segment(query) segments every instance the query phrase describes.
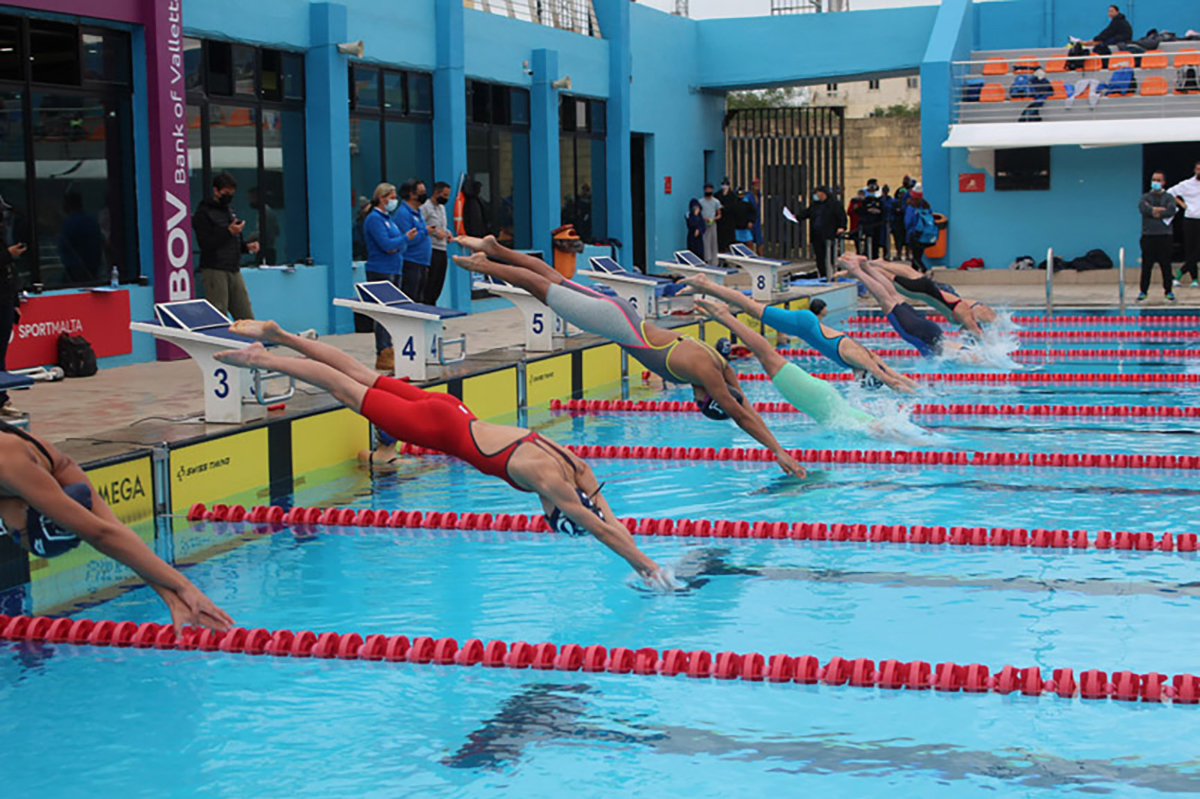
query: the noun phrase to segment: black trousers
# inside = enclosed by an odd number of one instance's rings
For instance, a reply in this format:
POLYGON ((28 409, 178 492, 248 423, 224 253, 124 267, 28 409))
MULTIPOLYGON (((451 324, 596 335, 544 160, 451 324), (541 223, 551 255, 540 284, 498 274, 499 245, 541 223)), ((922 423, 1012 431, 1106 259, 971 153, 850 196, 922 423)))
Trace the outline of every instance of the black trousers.
POLYGON ((421 301, 429 305, 436 305, 443 288, 447 269, 447 251, 434 248, 431 254, 431 259, 425 280, 424 297, 421 301))
POLYGON ((862 238, 862 247, 859 252, 865 251, 869 258, 874 259, 878 258, 881 250, 885 245, 886 234, 882 225, 877 226, 861 226, 859 231, 862 238))
POLYGON ((829 258, 831 254, 835 260, 837 256, 836 249, 836 244, 832 240, 814 235, 811 242, 817 269, 820 277, 826 277, 829 273, 829 258))
POLYGON ((918 242, 915 237, 909 237, 908 244, 911 254, 911 263, 912 267, 922 273, 926 273, 927 269, 924 260, 924 252, 929 245, 918 242))
MULTIPOLYGON (((15 322, 15 305, 6 303, 0 305, 0 371, 7 371, 7 351, 15 322)), ((8 401, 8 393, 0 390, 0 407, 8 401)))
POLYGON ((407 261, 403 263, 400 288, 408 297, 417 302, 421 302, 424 296, 424 290, 429 265, 407 261))
POLYGON ((1150 286, 1153 268, 1156 263, 1160 266, 1161 274, 1165 293, 1171 293, 1173 277, 1171 266, 1171 257, 1173 246, 1173 237, 1169 232, 1165 235, 1142 236, 1140 240, 1142 261, 1141 265, 1140 286, 1140 293, 1144 294, 1148 292, 1150 286))
POLYGON ((1200 219, 1185 218, 1183 219, 1184 247, 1184 264, 1182 268, 1183 275, 1190 275, 1193 281, 1200 279, 1197 264, 1200 259, 1200 219))

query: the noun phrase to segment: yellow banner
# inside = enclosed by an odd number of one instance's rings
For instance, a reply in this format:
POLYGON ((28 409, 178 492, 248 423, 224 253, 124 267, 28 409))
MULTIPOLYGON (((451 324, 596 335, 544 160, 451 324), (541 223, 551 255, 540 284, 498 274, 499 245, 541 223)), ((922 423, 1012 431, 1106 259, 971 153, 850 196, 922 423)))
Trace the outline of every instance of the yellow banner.
POLYGON ((171 450, 170 455, 170 476, 173 512, 185 511, 196 502, 208 504, 229 500, 240 494, 248 494, 251 500, 258 490, 269 486, 268 445, 268 433, 266 428, 257 429, 171 450))
POLYGON ((152 460, 149 456, 85 471, 98 492, 120 521, 130 525, 152 517, 154 510, 154 503, 152 479, 152 460))
POLYGON ((348 461, 355 461, 360 450, 371 447, 369 436, 369 423, 365 418, 347 408, 293 420, 291 424, 292 464, 293 475, 297 477, 313 471, 348 461))
POLYGON ((583 350, 582 355, 582 386, 585 397, 599 388, 608 386, 621 380, 621 350, 616 344, 608 344, 583 350))
POLYGON ((489 373, 465 378, 462 382, 463 403, 480 419, 487 420, 517 415, 517 385, 515 368, 506 368, 489 373))
POLYGON ((572 378, 571 355, 566 354, 558 356, 526 363, 526 407, 530 409, 542 408, 553 399, 570 399, 572 391, 572 378))

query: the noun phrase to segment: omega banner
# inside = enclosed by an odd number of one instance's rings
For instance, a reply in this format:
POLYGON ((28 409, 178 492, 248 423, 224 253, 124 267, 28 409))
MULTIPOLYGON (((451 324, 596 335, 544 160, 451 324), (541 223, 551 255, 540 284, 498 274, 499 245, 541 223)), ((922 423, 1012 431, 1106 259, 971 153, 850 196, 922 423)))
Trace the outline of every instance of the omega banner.
MULTIPOLYGON (((154 300, 159 303, 193 298, 192 242, 190 222, 185 74, 182 46, 183 30, 181 0, 143 0, 148 62, 149 105, 148 110, 150 134, 148 158, 151 169, 151 204, 153 219, 154 300)), ((160 343, 158 353, 160 360, 183 357, 179 349, 160 343)))

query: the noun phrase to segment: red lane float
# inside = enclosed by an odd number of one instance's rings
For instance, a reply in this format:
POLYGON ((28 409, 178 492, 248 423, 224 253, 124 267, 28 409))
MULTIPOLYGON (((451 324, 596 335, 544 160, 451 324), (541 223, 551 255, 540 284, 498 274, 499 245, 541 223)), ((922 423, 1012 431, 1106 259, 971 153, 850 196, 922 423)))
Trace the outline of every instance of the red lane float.
MULTIPOLYGON (((1093 534, 1085 530, 885 524, 839 523, 732 520, 644 518, 618 519, 633 534, 666 537, 702 537, 833 542, 907 544, 1076 550, 1096 549, 1147 552, 1175 552, 1188 553, 1200 551, 1200 540, 1196 533, 1162 533, 1101 530, 1093 534)), ((550 532, 541 516, 534 520, 526 515, 465 513, 451 528, 461 530, 482 530, 550 532)), ((422 513, 375 511, 376 527, 397 527, 388 520, 400 515, 416 519, 412 527, 424 528, 422 513)), ((61 620, 45 633, 55 640, 72 640, 70 631, 61 620)), ((455 514, 434 511, 424 515, 425 519, 447 518, 455 514)), ((306 514, 310 511, 323 512, 321 508, 298 508, 306 514)), ((141 631, 137 631, 132 643, 137 647, 141 631)), ((200 504, 198 518, 205 518, 204 508, 200 504)), ((352 519, 345 526, 358 526, 352 519)), ((90 627, 82 635, 91 633, 90 627)))
POLYGON ((1055 668, 1045 680, 1040 669, 1005 665, 994 671, 979 663, 962 664, 833 657, 823 664, 816 656, 719 651, 669 649, 613 647, 590 645, 468 640, 460 646, 455 638, 391 636, 325 632, 233 628, 223 633, 187 627, 179 638, 168 624, 58 619, 0 615, 0 640, 100 646, 127 646, 131 642, 139 648, 175 649, 282 657, 401 662, 424 665, 600 672, 615 674, 780 683, 941 692, 1051 694, 1064 698, 1186 704, 1200 704, 1200 679, 1197 675, 1120 671, 1109 673, 1095 669, 1082 670, 1076 683, 1073 668, 1055 668), (64 629, 62 622, 86 624, 90 634, 77 640, 59 641, 51 631, 64 629))
MULTIPOLYGON (((1134 316, 1130 315, 1116 316, 1091 315, 1047 317, 1046 316, 1014 316, 1012 322, 1022 325, 1055 325, 1062 326, 1087 324, 1094 325, 1109 325, 1126 324, 1155 325, 1167 327, 1192 327, 1200 325, 1200 316, 1134 316)), ((863 325, 872 326, 881 326, 890 325, 886 318, 878 316, 860 316, 852 316, 845 323, 849 326, 863 325)), ((936 314, 929 314, 925 318, 938 323, 948 323, 943 316, 936 314)))
MULTIPOLYGON (((1021 330, 1014 333, 1019 339, 1042 340, 1062 339, 1081 340, 1163 341, 1171 341, 1200 339, 1200 331, 1194 330, 1021 330)), ((900 339, 899 334, 892 329, 854 331, 853 336, 860 339, 900 339)))
MULTIPOLYGON (((1045 359, 1068 360, 1187 360, 1200 359, 1200 349, 1081 349, 1068 350, 1058 349, 1036 350, 1032 349, 1016 350, 1007 355, 1016 360, 1041 360, 1045 359)), ((916 357, 920 354, 913 348, 877 348, 870 351, 881 357, 916 357)), ((825 356, 813 349, 779 349, 778 353, 786 357, 803 357, 816 358, 825 356)))
MULTIPOLYGON (((1200 407, 1164 406, 1110 406, 1040 405, 1006 404, 1002 405, 961 403, 949 404, 917 403, 911 406, 913 415, 976 415, 1031 416, 1107 417, 1116 418, 1139 417, 1162 418, 1200 418, 1200 407)), ((562 400, 555 399, 550 402, 550 409, 577 412, 625 412, 695 412, 695 404, 676 401, 623 400, 619 401, 578 399, 562 400)), ((800 413, 788 402, 755 402, 752 407, 760 413, 800 413)))
MULTIPOLYGON (((1018 372, 1014 373, 909 373, 905 375, 917 382, 979 384, 1053 384, 1200 384, 1200 374, 1139 374, 1069 373, 1063 374, 1018 372)), ((813 376, 831 382, 851 381, 857 379, 849 372, 823 373, 813 372, 813 376)), ((738 380, 746 382, 767 382, 770 378, 764 373, 738 373, 738 380)))

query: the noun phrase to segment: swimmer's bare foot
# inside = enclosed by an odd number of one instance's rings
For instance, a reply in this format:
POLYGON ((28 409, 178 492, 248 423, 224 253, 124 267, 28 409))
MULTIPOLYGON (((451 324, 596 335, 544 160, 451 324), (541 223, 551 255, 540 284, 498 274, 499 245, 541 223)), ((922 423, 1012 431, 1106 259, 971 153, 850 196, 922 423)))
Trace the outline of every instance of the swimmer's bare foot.
POLYGON ((452 258, 457 265, 472 272, 487 273, 483 267, 488 261, 487 255, 482 252, 476 252, 469 256, 454 255, 452 258))
POLYGON ((462 235, 455 238, 455 243, 476 253, 496 254, 499 246, 495 237, 489 234, 483 237, 475 237, 462 235))
POLYGON ((214 358, 220 362, 245 368, 253 368, 259 365, 260 359, 266 355, 266 349, 261 343, 257 342, 245 348, 226 350, 215 354, 214 358))
POLYGON ((251 320, 247 319, 234 322, 229 329, 233 332, 246 337, 261 341, 272 343, 280 343, 287 337, 285 332, 274 320, 251 320))

